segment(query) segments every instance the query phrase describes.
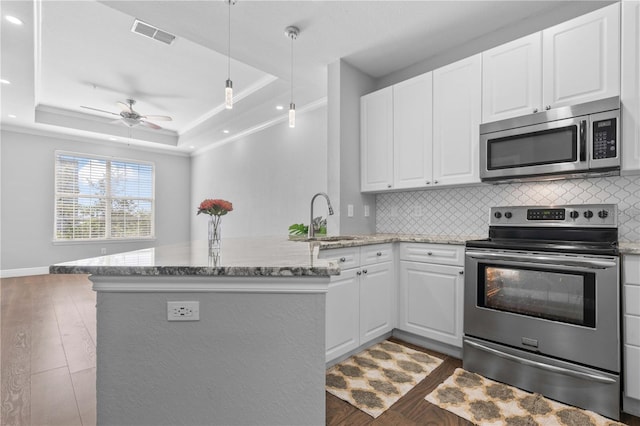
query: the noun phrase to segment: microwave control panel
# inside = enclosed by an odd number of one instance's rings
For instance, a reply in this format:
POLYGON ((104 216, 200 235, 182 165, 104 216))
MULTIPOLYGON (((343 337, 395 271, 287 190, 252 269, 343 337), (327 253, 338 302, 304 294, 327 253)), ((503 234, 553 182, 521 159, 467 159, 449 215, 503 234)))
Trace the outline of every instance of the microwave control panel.
POLYGON ((593 124, 593 159, 615 158, 617 155, 617 151, 616 118, 609 118, 609 119, 594 121, 593 124))

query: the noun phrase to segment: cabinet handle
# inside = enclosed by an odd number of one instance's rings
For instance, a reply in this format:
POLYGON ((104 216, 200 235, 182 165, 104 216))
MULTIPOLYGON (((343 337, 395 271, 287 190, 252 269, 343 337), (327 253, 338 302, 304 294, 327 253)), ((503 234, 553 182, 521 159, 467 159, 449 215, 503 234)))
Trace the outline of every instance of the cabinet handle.
POLYGON ((357 271, 357 275, 359 276, 363 273, 361 271, 357 271))
POLYGON ((426 253, 429 255, 430 257, 433 253, 430 251, 426 253))
POLYGON ((341 262, 345 262, 346 260, 346 258, 344 257, 342 257, 338 260, 341 262))
POLYGON ((458 274, 463 275, 464 273, 464 271, 462 270, 458 272, 460 273, 458 274))
POLYGON ((382 256, 382 252, 377 252, 376 255, 378 256, 382 256))
POLYGON ((550 104, 549 106, 548 104, 545 108, 546 110, 550 110, 551 108, 550 104))
POLYGON ((392 186, 393 185, 389 184, 388 183, 387 188, 392 188, 392 186))
POLYGON ((538 108, 534 108, 533 111, 533 113, 537 113, 539 111, 538 108))
POLYGON ((363 272, 363 274, 367 274, 367 270, 365 269, 361 272, 363 272))
POLYGON ((426 181, 426 183, 428 186, 431 182, 430 181, 426 181))
POLYGON ((434 184, 438 184, 438 180, 434 180, 434 184))

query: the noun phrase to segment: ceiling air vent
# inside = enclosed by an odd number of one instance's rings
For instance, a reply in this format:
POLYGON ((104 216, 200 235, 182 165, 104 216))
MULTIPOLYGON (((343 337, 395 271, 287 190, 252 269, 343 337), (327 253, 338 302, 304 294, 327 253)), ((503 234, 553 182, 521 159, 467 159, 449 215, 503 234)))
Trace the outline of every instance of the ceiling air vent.
POLYGON ((131 29, 132 32, 160 41, 167 44, 171 44, 176 37, 171 34, 137 19, 135 19, 133 25, 131 29))

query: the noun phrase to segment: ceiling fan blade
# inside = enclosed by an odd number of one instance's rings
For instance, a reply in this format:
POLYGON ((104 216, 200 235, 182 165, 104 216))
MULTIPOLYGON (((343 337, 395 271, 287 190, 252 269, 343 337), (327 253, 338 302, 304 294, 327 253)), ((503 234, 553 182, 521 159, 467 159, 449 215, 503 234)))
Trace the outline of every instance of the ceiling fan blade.
POLYGON ((156 115, 143 115, 145 116, 141 116, 141 118, 148 119, 150 119, 158 121, 172 121, 172 117, 168 116, 156 115))
POLYGON ((140 120, 140 124, 141 124, 147 127, 158 130, 163 128, 151 122, 146 121, 142 120, 140 120))
POLYGON ((128 113, 132 113, 133 111, 130 107, 130 106, 122 102, 119 101, 115 103, 121 108, 121 110, 128 113))
POLYGON ((81 108, 83 108, 87 109, 101 112, 114 115, 119 116, 119 114, 108 111, 95 108, 85 106, 81 106, 81 108))

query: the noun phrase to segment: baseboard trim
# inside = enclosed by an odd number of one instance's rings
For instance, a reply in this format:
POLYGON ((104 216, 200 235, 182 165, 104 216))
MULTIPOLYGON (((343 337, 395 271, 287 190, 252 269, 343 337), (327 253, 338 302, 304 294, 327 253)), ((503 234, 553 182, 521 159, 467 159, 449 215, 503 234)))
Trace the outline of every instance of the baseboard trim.
POLYGON ((625 395, 623 395, 623 412, 630 414, 637 417, 640 417, 640 400, 632 399, 625 395))
POLYGON ((0 270, 0 278, 4 278, 19 277, 35 275, 45 275, 49 273, 49 266, 43 267, 24 268, 12 269, 8 269, 0 270))
POLYGON ((399 339, 415 345, 451 356, 455 358, 462 359, 462 348, 456 347, 427 338, 395 328, 392 333, 393 336, 399 339))

